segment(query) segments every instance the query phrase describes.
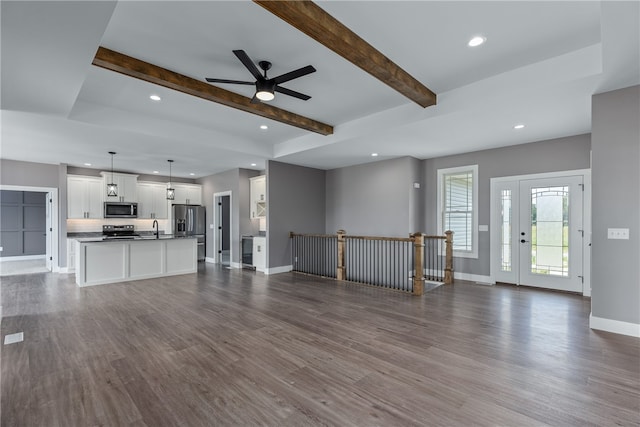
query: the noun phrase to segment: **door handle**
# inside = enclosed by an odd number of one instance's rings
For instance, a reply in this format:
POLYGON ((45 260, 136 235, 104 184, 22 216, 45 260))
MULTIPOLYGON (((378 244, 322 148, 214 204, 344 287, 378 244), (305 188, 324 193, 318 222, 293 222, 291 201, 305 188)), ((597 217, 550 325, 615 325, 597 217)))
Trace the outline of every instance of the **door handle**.
POLYGON ((521 239, 520 241, 521 243, 525 243, 530 242, 524 239, 521 239))

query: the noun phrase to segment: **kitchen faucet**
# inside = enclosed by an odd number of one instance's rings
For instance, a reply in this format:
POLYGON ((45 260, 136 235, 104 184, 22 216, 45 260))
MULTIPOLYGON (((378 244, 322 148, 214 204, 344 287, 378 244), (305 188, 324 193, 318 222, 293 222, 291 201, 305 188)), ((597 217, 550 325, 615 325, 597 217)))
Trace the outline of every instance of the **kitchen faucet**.
POLYGON ((155 227, 155 233, 156 239, 159 239, 159 225, 157 220, 154 220, 152 226, 154 229, 155 227))

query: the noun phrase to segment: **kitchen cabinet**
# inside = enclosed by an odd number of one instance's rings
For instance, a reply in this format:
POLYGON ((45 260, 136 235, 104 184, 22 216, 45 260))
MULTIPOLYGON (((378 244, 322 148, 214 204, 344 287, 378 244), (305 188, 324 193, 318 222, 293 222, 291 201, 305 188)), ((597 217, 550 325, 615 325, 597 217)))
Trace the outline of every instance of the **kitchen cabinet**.
POLYGON ((67 273, 75 273, 76 253, 76 248, 77 240, 67 238, 67 273))
POLYGON ((106 172, 104 171, 100 173, 103 178, 103 201, 126 202, 137 202, 137 175, 106 172), (107 185, 113 181, 118 187, 117 196, 107 196, 107 185))
POLYGON ((266 175, 262 175, 256 177, 250 178, 250 205, 251 219, 265 218, 267 205, 266 194, 266 175))
POLYGON ((155 239, 96 241, 81 241, 77 244, 75 280, 78 286, 86 286, 177 275, 197 273, 197 239, 193 238, 155 239))
POLYGON ((138 218, 145 219, 168 219, 168 205, 166 197, 166 184, 150 182, 137 182, 138 206, 138 218))
POLYGON ((202 205, 202 186, 198 184, 193 184, 173 183, 172 186, 175 190, 175 196, 172 202, 174 204, 183 204, 202 205))
POLYGON ((257 271, 264 271, 266 267, 266 237, 257 237, 257 236, 253 238, 253 264, 257 271))
POLYGON ((73 175, 67 176, 67 219, 97 219, 103 217, 103 206, 102 202, 103 192, 103 179, 95 177, 73 175))

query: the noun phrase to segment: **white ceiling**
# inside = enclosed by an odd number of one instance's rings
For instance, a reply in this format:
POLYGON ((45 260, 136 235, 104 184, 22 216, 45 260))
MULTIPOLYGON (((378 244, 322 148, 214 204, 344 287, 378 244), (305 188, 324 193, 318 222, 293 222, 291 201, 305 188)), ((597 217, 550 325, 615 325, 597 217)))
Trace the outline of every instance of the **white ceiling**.
MULTIPOLYGON (((262 169, 268 159, 327 169, 401 156, 433 157, 591 132, 591 94, 640 84, 639 2, 555 1, 470 1, 319 1, 319 5, 436 93, 438 105, 424 109, 250 1, 102 1, 1 1, 1 158, 78 166, 87 162, 102 170, 111 166, 108 151, 116 151, 115 169, 148 174, 157 169, 167 175, 167 159, 174 159, 174 176, 201 177, 236 167, 262 169), (251 76, 231 51, 242 48, 253 59, 273 62, 270 77, 312 64, 317 72, 282 85, 313 96, 306 102, 276 93, 273 105, 334 126, 334 135, 322 136, 109 71, 90 65, 99 45, 201 80, 205 77, 251 80, 251 76), (488 38, 484 46, 469 48, 466 42, 478 33, 488 38), (149 101, 150 94, 160 94, 162 102, 149 101), (527 124, 523 130, 513 130, 515 123, 527 124), (269 126, 267 132, 259 129, 261 123, 269 126)), ((252 86, 219 85, 248 97, 254 95, 252 86)))

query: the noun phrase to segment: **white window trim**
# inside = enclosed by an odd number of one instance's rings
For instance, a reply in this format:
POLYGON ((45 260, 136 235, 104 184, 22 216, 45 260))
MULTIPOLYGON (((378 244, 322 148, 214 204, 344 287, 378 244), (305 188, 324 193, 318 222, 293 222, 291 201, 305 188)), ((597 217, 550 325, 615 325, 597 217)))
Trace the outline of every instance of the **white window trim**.
MULTIPOLYGON (((471 171, 473 176, 473 196, 472 239, 472 251, 453 251, 453 257, 470 258, 478 258, 478 164, 451 168, 439 169, 437 171, 437 229, 439 235, 444 235, 443 224, 443 211, 444 203, 443 181, 445 175, 471 171)), ((453 238, 455 241, 455 234, 453 238)))

